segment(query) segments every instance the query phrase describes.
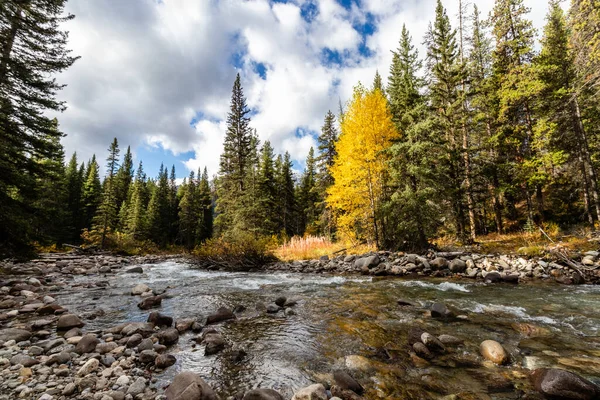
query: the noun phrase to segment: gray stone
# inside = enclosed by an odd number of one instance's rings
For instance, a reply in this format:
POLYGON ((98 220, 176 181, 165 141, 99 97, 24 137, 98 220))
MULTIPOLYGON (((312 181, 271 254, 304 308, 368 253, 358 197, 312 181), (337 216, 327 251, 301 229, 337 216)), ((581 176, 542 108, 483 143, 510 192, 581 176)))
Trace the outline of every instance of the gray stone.
POLYGON ((80 328, 84 326, 84 324, 79 317, 73 314, 66 314, 59 317, 57 324, 57 330, 69 330, 73 328, 80 328))
POLYGON ((379 257, 376 255, 373 255, 361 258, 360 258, 354 261, 354 266, 358 269, 362 269, 366 268, 370 269, 379 265, 380 261, 379 257))
POLYGON ((560 399, 587 400, 597 399, 600 394, 600 388, 593 383, 571 372, 559 369, 549 369, 544 368, 534 370, 531 375, 532 380, 537 391, 548 397, 560 399))
POLYGON ((175 377, 165 392, 166 400, 218 400, 218 399, 214 392, 201 377, 194 373, 190 372, 182 372, 175 376, 175 377))

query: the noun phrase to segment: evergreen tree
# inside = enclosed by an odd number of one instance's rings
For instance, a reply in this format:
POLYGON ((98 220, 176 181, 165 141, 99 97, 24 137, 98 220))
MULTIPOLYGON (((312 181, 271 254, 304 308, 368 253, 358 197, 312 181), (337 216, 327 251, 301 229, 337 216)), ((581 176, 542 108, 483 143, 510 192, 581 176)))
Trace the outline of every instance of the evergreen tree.
POLYGON ((250 111, 247 107, 241 84, 240 74, 238 74, 233 86, 230 110, 227 117, 227 130, 224 142, 224 148, 220 158, 220 167, 217 185, 217 199, 216 210, 217 214, 215 222, 217 231, 222 234, 234 228, 235 220, 240 220, 238 213, 239 199, 244 195, 246 178, 250 174, 245 170, 254 166, 248 161, 253 151, 253 134, 249 125, 250 119, 248 115, 250 111))
POLYGON ((213 231, 213 216, 212 195, 208 175, 207 168, 205 167, 198 184, 198 201, 199 209, 198 218, 199 216, 198 225, 198 232, 197 243, 199 244, 212 237, 213 231))
POLYGON ((278 232, 282 233, 288 236, 292 236, 297 231, 295 223, 296 209, 295 186, 292 168, 292 164, 290 154, 286 151, 283 157, 278 156, 275 169, 276 173, 275 179, 276 183, 277 207, 277 212, 279 219, 278 232))
POLYGON ((148 226, 147 221, 148 195, 146 189, 146 176, 143 170, 143 165, 141 160, 138 166, 131 196, 129 210, 126 214, 125 232, 131 234, 135 240, 145 240, 147 237, 148 226))
POLYGON ((177 236, 178 230, 178 218, 179 206, 178 201, 176 180, 175 167, 173 164, 172 166, 169 178, 169 208, 170 212, 169 215, 170 219, 169 240, 170 243, 174 241, 177 236))
POLYGON ((276 188, 274 162, 274 151, 269 141, 265 141, 261 149, 260 154, 258 177, 259 196, 257 200, 259 204, 259 217, 260 219, 259 232, 264 235, 272 235, 278 233, 278 226, 277 215, 273 212, 276 207, 276 188))
POLYGON ((320 203, 317 190, 316 181, 317 176, 316 161, 313 147, 311 147, 307 157, 305 170, 300 180, 298 204, 299 204, 301 227, 300 233, 317 234, 318 232, 317 222, 319 217, 318 212, 318 204, 320 203))
POLYGON ((590 92, 596 96, 600 91, 600 7, 596 0, 572 0, 570 11, 570 25, 572 30, 571 41, 571 46, 574 52, 574 65, 576 70, 577 78, 575 82, 577 93, 582 94, 590 92))
POLYGON ((54 76, 70 67, 76 59, 67 48, 67 33, 59 29, 62 23, 74 17, 70 15, 64 16, 65 0, 45 0, 35 1, 5 0, 0 7, 0 205, 0 257, 29 250, 29 241, 36 238, 31 229, 39 223, 35 220, 44 213, 32 207, 40 197, 48 196, 38 184, 58 176, 35 160, 50 160, 61 151, 60 139, 63 135, 49 116, 52 112, 61 111, 65 108, 65 103, 57 100, 56 95, 63 86, 56 81, 54 76))
POLYGON ((376 71, 373 84, 373 90, 380 90, 385 97, 385 90, 383 85, 381 76, 378 71, 377 69, 376 71))
POLYGON ((83 222, 82 215, 84 211, 82 203, 83 193, 83 170, 78 164, 76 151, 72 156, 66 169, 65 173, 67 197, 66 211, 68 220, 67 227, 69 232, 67 238, 72 241, 78 242, 83 228, 83 222))
POLYGON ((95 154, 87 165, 85 173, 85 181, 83 187, 83 192, 82 201, 84 209, 84 222, 83 227, 86 229, 91 229, 92 221, 102 200, 102 187, 99 174, 99 167, 96 161, 95 154))
POLYGON ((153 190, 149 201, 147 218, 149 235, 150 239, 159 246, 164 247, 168 244, 171 234, 172 221, 171 214, 172 210, 170 202, 170 191, 168 174, 168 170, 161 163, 157 182, 153 190))
POLYGON ((121 207, 131 193, 130 192, 130 187, 132 183, 134 174, 132 152, 131 154, 130 146, 128 146, 123 161, 116 174, 116 203, 117 209, 121 209, 121 207))
POLYGON ((441 158, 437 151, 442 151, 440 140, 432 128, 432 121, 423 92, 424 82, 419 73, 422 65, 408 31, 404 25, 398 49, 394 52, 392 65, 390 71, 388 90, 392 118, 400 136, 389 149, 390 182, 391 198, 383 204, 383 213, 387 218, 389 226, 385 240, 385 246, 390 248, 419 249, 425 248, 438 227, 439 208, 437 204, 439 200, 438 190, 440 177, 436 166, 441 158))
POLYGON ((463 185, 464 171, 461 158, 461 140, 460 135, 462 126, 461 113, 464 101, 460 88, 461 82, 464 78, 464 70, 459 58, 459 49, 456 40, 456 32, 451 26, 445 9, 440 0, 437 1, 435 20, 428 33, 427 42, 428 51, 427 62, 429 77, 429 86, 431 107, 435 117, 434 129, 437 129, 444 142, 446 156, 443 164, 439 166, 443 168, 445 177, 440 183, 444 185, 442 192, 448 200, 453 218, 455 231, 458 237, 464 240, 466 239, 464 194, 463 185))
POLYGON ((184 178, 184 181, 179 191, 180 192, 179 225, 179 237, 182 243, 188 250, 192 250, 194 248, 196 241, 196 233, 198 217, 197 213, 198 209, 197 203, 198 203, 196 183, 194 173, 195 172, 191 171, 187 183, 184 178))
POLYGON ((107 173, 104 182, 102 197, 102 201, 95 217, 95 221, 96 229, 101 230, 101 248, 105 248, 107 233, 116 227, 118 221, 117 194, 117 181, 116 176, 119 166, 119 150, 117 138, 114 138, 108 150, 109 154, 107 160, 107 173))

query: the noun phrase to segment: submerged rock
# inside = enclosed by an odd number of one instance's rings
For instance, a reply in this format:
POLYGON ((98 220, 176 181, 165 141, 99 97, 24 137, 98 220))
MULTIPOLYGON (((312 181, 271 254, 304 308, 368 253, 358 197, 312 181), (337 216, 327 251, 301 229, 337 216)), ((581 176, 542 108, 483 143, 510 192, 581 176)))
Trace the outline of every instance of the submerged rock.
POLYGON ((156 326, 162 326, 171 327, 173 323, 173 318, 155 311, 156 312, 151 312, 149 316, 147 321, 150 323, 154 324, 156 326))
POLYGON ((137 305, 139 309, 145 310, 156 307, 160 306, 162 302, 162 297, 160 296, 151 296, 145 298, 137 305))
POLYGON ((292 400, 327 400, 327 394, 325 388, 322 384, 314 384, 307 387, 301 389, 296 392, 292 398, 292 400))
POLYGON ((452 317, 453 313, 447 308, 445 304, 441 303, 434 303, 431 307, 431 316, 434 318, 442 319, 446 319, 452 317))
POLYGON ((344 371, 337 370, 333 373, 333 377, 337 385, 342 389, 351 391, 358 394, 363 394, 364 389, 354 378, 344 371))
POLYGON ((254 390, 247 391, 242 398, 242 400, 285 400, 283 396, 276 391, 272 389, 252 389, 254 390))
POLYGON ((480 351, 483 357, 499 365, 503 365, 509 361, 509 357, 505 350, 501 344, 493 340, 486 340, 481 343, 480 347, 480 351))
POLYGON ((231 310, 225 307, 222 307, 218 309, 216 313, 209 315, 206 322, 207 324, 211 324, 220 322, 235 318, 235 316, 231 310))
POLYGON ((531 375, 532 380, 536 390, 546 396, 559 399, 588 400, 597 399, 600 394, 600 388, 593 383, 583 378, 578 375, 568 371, 557 369, 549 369, 544 368, 534 370, 531 375))

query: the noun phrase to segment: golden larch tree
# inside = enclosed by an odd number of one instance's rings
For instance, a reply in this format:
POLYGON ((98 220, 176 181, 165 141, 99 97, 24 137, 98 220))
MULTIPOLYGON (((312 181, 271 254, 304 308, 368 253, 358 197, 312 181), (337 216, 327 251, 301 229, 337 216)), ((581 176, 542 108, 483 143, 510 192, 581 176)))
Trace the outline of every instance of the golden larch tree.
POLYGON ((385 151, 399 135, 394 125, 387 101, 380 89, 368 90, 359 84, 354 90, 353 97, 342 119, 340 136, 336 145, 337 157, 330 171, 335 182, 327 191, 327 203, 338 216, 338 227, 341 235, 347 239, 365 239, 379 246, 382 228, 382 221, 377 215, 383 199, 386 179, 388 155, 385 151))

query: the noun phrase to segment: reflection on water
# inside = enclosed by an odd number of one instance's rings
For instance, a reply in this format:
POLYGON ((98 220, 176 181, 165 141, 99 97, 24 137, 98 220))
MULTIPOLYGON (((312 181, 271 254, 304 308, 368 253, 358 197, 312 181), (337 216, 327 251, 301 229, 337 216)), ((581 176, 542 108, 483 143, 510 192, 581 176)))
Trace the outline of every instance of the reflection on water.
POLYGON ((59 293, 57 301, 80 315, 101 308, 106 313, 87 323, 86 330, 103 329, 127 321, 145 321, 149 312, 136 308, 139 298, 129 295, 130 289, 138 283, 145 283, 158 292, 165 290, 169 297, 163 301, 161 312, 176 318, 201 318, 223 306, 233 308, 242 304, 246 310, 219 328, 232 347, 227 351, 206 358, 202 346, 195 346, 195 334, 186 333, 172 350, 178 360, 176 365, 158 376, 158 385, 164 385, 180 370, 193 370, 202 375, 224 396, 252 387, 272 387, 291 397, 293 391, 316 381, 327 382, 335 368, 349 368, 367 389, 366 398, 427 399, 458 393, 463 398, 517 399, 530 390, 523 367, 562 366, 596 381, 600 376, 600 341, 597 337, 600 319, 596 311, 600 305, 600 288, 593 286, 570 287, 550 285, 493 285, 435 280, 372 279, 365 277, 334 277, 325 275, 211 272, 195 270, 182 263, 166 262, 144 267, 145 274, 122 274, 104 277, 77 277, 72 289, 59 293), (426 364, 409 357, 407 343, 408 330, 415 326, 435 334, 451 334, 466 341, 463 346, 426 364), (483 366, 478 353, 479 343, 487 338, 501 341, 515 362, 509 367, 483 366), (279 296, 298 299, 294 315, 266 315, 261 309, 279 296), (427 310, 433 302, 444 302, 463 318, 447 322, 430 319, 427 310), (109 282, 106 288, 81 289, 99 278, 109 282), (243 349, 247 354, 241 361, 235 358, 232 350, 243 349), (414 306, 402 307, 397 305, 398 298, 410 301, 414 306))

